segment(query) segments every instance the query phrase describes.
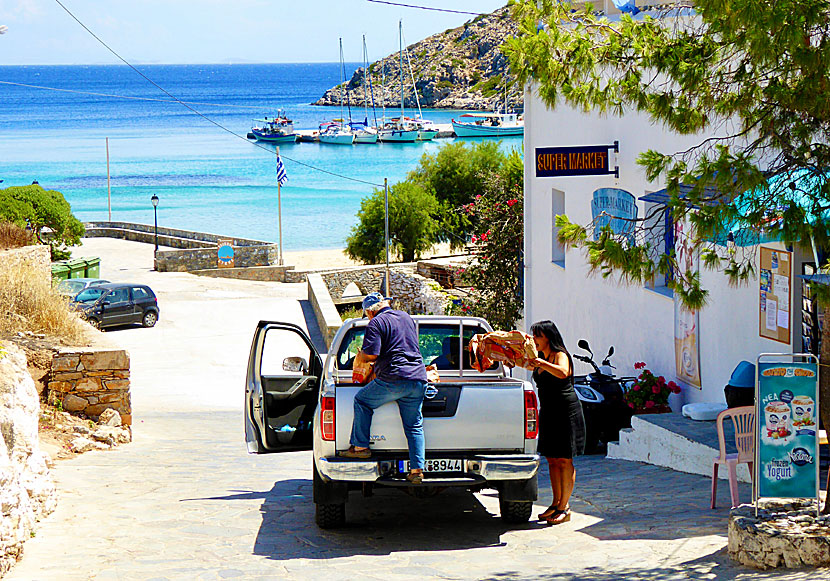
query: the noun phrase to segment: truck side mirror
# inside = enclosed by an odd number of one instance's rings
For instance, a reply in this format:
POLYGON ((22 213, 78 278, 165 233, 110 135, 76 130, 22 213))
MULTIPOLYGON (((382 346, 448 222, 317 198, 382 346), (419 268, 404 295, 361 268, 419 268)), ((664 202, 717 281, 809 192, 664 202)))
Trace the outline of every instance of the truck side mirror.
POLYGON ((308 365, 305 359, 301 357, 288 357, 283 360, 282 367, 284 371, 306 373, 308 369, 308 365))

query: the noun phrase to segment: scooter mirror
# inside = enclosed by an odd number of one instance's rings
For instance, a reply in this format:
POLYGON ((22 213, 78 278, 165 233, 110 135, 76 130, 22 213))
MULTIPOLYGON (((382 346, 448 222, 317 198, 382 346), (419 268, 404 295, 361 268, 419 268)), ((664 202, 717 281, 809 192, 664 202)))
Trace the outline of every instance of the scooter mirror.
POLYGON ((610 346, 608 353, 608 354, 606 357, 606 359, 610 358, 614 353, 614 347, 612 346, 610 346))
POLYGON ((582 349, 587 351, 593 355, 592 351, 591 350, 587 341, 581 338, 578 342, 578 347, 582 349))

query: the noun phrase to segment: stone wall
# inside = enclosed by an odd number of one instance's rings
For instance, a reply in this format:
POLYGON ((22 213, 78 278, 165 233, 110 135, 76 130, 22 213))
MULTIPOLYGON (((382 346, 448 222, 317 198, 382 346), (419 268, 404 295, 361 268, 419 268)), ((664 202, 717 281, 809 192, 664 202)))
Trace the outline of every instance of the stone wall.
MULTIPOLYGON (((251 246, 266 245, 271 243, 263 241, 164 227, 157 228, 159 245, 174 248, 199 248, 210 247, 215 248, 218 240, 232 239, 234 246, 251 246)), ((106 237, 122 239, 154 244, 156 230, 154 225, 112 221, 114 222, 88 222, 84 223, 86 231, 84 237, 106 237)))
MULTIPOLYGON (((162 272, 188 272, 207 269, 217 269, 217 275, 222 277, 222 270, 217 268, 217 245, 206 248, 202 248, 167 250, 159 250, 155 255, 155 270, 162 272)), ((278 263, 278 245, 270 244, 263 244, 254 246, 234 246, 234 265, 238 268, 245 268, 265 266, 271 266, 278 263)))
MULTIPOLYGON (((287 282, 287 273, 293 269, 293 266, 258 266, 256 267, 230 268, 216 268, 190 271, 191 274, 202 276, 217 278, 225 278, 271 282, 287 282)), ((302 279, 295 282, 305 282, 305 277, 298 277, 302 279)))
POLYGON ((396 269, 391 270, 390 277, 390 294, 396 298, 395 308, 414 314, 441 315, 445 314, 447 306, 452 297, 444 292, 440 284, 433 280, 412 272, 396 269))
POLYGON ((105 409, 111 408, 120 413, 123 425, 131 425, 131 412, 129 356, 125 350, 96 348, 62 348, 53 359, 47 385, 47 393, 48 401, 53 404, 60 402, 63 410, 74 413, 81 413, 93 419, 97 419, 105 409))
MULTIPOLYGON (((754 506, 743 505, 733 510, 730 516, 728 527, 728 551, 731 558, 741 564, 759 569, 783 567, 792 568, 830 566, 830 515, 817 516, 814 501, 793 500, 789 501, 763 501, 756 517, 754 506)), ((804 577, 812 579, 826 579, 828 574, 817 571, 815 575, 804 577)))
POLYGON ((315 314, 315 318, 326 343, 327 348, 331 346, 332 339, 342 324, 342 320, 323 280, 322 275, 315 273, 307 276, 308 299, 315 314))
POLYGON ((0 263, 4 268, 8 268, 11 264, 23 262, 27 262, 35 267, 37 271, 41 273, 47 283, 51 285, 51 252, 48 245, 34 245, 24 247, 6 250, 0 250, 0 263))
POLYGON ((0 513, 0 576, 6 573, 21 555, 24 541, 32 536, 36 521, 53 511, 57 501, 56 489, 47 465, 47 457, 39 448, 38 427, 40 405, 34 382, 27 370, 26 357, 18 347, 10 343, 0 342, 0 513))

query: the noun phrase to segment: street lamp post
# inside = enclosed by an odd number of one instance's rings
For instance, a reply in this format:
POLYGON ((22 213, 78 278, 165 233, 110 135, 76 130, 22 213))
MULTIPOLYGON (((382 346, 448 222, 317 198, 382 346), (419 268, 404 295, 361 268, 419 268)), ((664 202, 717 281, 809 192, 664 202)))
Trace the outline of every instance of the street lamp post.
POLYGON ((151 202, 153 206, 154 210, 154 238, 155 248, 154 250, 157 254, 158 248, 158 236, 157 213, 157 208, 159 201, 158 195, 153 194, 151 198, 151 202))

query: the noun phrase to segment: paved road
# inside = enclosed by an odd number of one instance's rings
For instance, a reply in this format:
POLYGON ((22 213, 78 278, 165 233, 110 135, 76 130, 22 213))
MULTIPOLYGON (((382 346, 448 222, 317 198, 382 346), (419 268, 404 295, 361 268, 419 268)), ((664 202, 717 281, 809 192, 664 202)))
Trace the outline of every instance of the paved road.
MULTIPOLYGON (((130 349, 133 365, 134 443, 109 452, 92 452, 58 464, 55 472, 61 494, 58 510, 38 526, 37 536, 26 543, 23 559, 8 576, 9 580, 256 579, 484 579, 504 581, 554 579, 651 579, 816 579, 816 571, 760 573, 734 566, 724 553, 726 509, 708 510, 708 479, 654 467, 593 456, 577 459, 578 480, 572 522, 555 527, 502 525, 496 495, 485 492, 474 496, 451 491, 429 499, 417 499, 394 490, 377 492, 373 498, 352 497, 347 507, 348 527, 339 531, 321 531, 313 525, 309 452, 250 457, 244 450, 241 407, 244 367, 253 326, 258 319, 271 317, 303 323, 304 286, 215 280, 149 271, 152 250, 143 245, 92 239, 85 254, 102 256, 102 276, 150 283, 160 296, 162 319, 155 329, 130 328, 108 332, 108 337, 130 349)), ((538 512, 551 500, 545 488, 538 512)), ((727 502, 727 486, 720 486, 722 504, 727 502)))

